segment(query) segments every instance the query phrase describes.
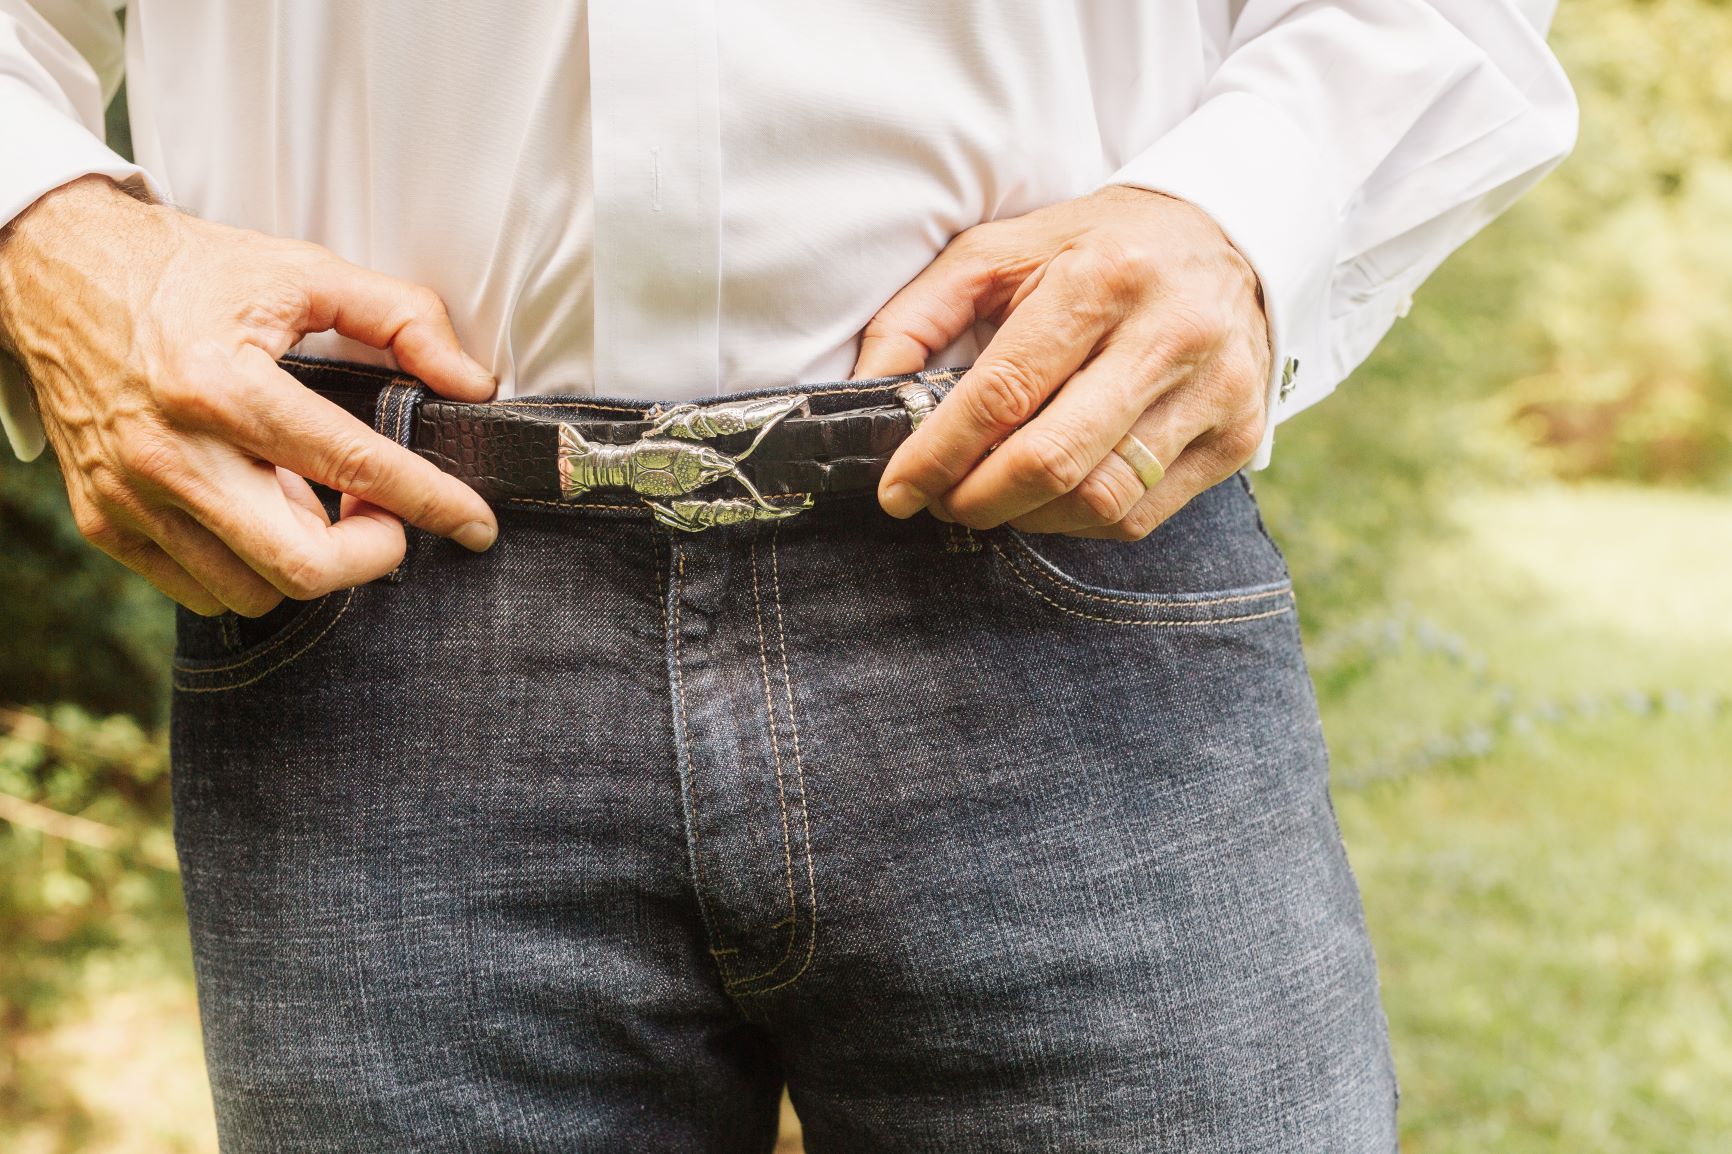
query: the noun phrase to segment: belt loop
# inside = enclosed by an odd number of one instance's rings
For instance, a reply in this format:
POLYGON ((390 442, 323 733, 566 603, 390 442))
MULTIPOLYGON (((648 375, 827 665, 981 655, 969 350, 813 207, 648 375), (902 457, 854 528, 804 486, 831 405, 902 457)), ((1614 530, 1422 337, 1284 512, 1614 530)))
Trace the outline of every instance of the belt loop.
MULTIPOLYGON (((410 448, 418 408, 428 391, 425 386, 408 378, 400 377, 379 391, 375 407, 374 427, 377 432, 406 448, 410 448)), ((406 538, 404 559, 384 580, 391 584, 399 584, 404 579, 416 538, 414 529, 405 522, 404 529, 406 538)))
POLYGON ((967 370, 966 366, 924 371, 918 374, 919 378, 931 391, 937 400, 942 401, 955 386, 967 370))

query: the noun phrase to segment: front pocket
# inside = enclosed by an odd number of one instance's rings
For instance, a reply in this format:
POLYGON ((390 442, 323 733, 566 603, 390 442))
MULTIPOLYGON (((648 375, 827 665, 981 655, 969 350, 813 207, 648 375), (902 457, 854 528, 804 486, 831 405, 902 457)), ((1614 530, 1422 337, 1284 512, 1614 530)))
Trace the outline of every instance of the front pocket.
POLYGON ((330 633, 350 607, 357 591, 349 587, 307 602, 286 602, 256 622, 244 622, 228 613, 214 618, 200 618, 182 609, 177 629, 177 650, 173 665, 173 686, 178 692, 205 693, 232 690, 251 684, 289 665, 311 651, 330 633), (258 632, 256 639, 242 637, 242 629, 258 632))
MULTIPOLYGON (((1263 620, 1291 613, 1294 608, 1292 585, 1284 576, 1268 582, 1195 592, 1142 592, 1092 585, 1073 576, 1048 559, 1026 535, 1012 531, 993 535, 989 541, 997 564, 1014 587, 1053 610, 1077 618, 1111 624, 1139 626, 1196 627, 1263 620)), ((1124 547, 1138 548, 1143 542, 1124 547)))

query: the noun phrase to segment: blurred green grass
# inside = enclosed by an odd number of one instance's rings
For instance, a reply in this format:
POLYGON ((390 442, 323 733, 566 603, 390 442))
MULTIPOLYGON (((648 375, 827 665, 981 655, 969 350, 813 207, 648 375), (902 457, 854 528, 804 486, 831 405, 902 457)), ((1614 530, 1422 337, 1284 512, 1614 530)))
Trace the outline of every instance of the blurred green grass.
MULTIPOLYGON (((1732 1149, 1732 714, 1732 253, 1732 5, 1719 0, 1568 0, 1553 38, 1583 97, 1579 151, 1557 175, 1444 266, 1376 355, 1328 403, 1281 429, 1274 468, 1256 479, 1260 500, 1292 566, 1334 762, 1337 808, 1368 907, 1404 1089, 1402 1133, 1409 1154, 1570 1150, 1662 1154, 1732 1149)), ((168 618, 161 600, 77 542, 50 463, 0 462, 0 597, 9 607, 0 653, 0 747, 0 1149, 27 1154, 213 1151, 179 888, 168 859, 165 754, 160 729, 168 618), (91 819, 97 845, 43 833, 59 813, 91 819)))
POLYGON ((1723 1152, 1732 1133, 1732 715, 1732 498, 1617 487, 1472 495, 1457 506, 1465 537, 1443 553, 1421 553, 1391 583, 1444 634, 1470 638, 1478 654, 1399 654, 1331 701, 1325 719, 1338 764, 1404 745, 1439 720, 1527 710, 1530 724, 1510 730, 1484 759, 1436 764, 1415 776, 1337 790, 1337 805, 1378 950, 1404 1094, 1403 1147, 1412 1154, 1481 1151, 1723 1152), (1508 698, 1485 693, 1486 672, 1507 687, 1508 698))

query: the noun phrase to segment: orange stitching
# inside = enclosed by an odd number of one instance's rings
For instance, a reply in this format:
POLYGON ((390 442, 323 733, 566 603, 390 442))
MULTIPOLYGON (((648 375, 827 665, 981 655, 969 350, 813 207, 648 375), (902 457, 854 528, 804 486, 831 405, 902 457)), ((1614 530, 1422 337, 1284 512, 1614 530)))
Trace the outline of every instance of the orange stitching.
MULTIPOLYGON (((274 672, 283 668, 307 652, 335 627, 346 612, 353 598, 353 589, 341 608, 325 627, 301 648, 248 679, 231 684, 197 687, 180 684, 175 686, 179 691, 193 693, 205 693, 235 690, 253 684, 274 672)), ((198 671, 186 671, 191 675, 198 671)))
POLYGON ((790 906, 788 939, 782 957, 765 971, 729 982, 729 989, 773 975, 791 955, 798 928, 798 907, 794 886, 791 853, 791 839, 783 781, 784 773, 777 733, 777 725, 767 661, 767 645, 763 625, 758 563, 758 536, 754 533, 750 554, 753 582, 755 616, 760 642, 760 667, 765 691, 768 722, 775 764, 779 806, 784 837, 785 876, 790 906))
MULTIPOLYGON (((673 603, 673 631, 675 654, 674 666, 681 738, 686 754, 687 773, 680 786, 691 816, 691 827, 694 891, 707 926, 713 934, 716 922, 710 912, 703 882, 700 827, 695 788, 696 767, 691 755, 683 667, 681 598, 683 594, 684 552, 675 543, 673 550, 677 563, 677 571, 671 578, 670 598, 673 603)), ((665 605, 662 616, 667 621, 665 605)), ((728 950, 711 952, 733 952, 728 950)))
POLYGON ((414 386, 403 386, 393 426, 393 439, 406 446, 413 426, 413 415, 411 409, 416 399, 416 391, 414 386))
MULTIPOLYGON (((1278 609, 1255 614, 1227 617, 1212 617, 1193 620, 1157 619, 1137 619, 1115 618, 1088 614, 1059 603, 1030 582, 1023 574, 1020 568, 995 543, 993 547, 1007 563, 1013 575, 1033 592, 1037 597, 1063 612, 1086 619, 1123 625, 1171 627, 1195 627, 1260 620, 1292 612, 1292 603, 1278 609)), ((1290 591, 1286 591, 1287 596, 1291 596, 1290 591)))
POLYGON ((745 991, 739 996, 762 994, 783 988, 798 980, 809 967, 815 955, 816 937, 819 924, 809 818, 809 806, 805 788, 797 721, 792 695, 791 678, 788 665, 779 582, 779 555, 776 547, 780 528, 778 523, 771 530, 771 548, 773 583, 773 598, 776 609, 779 652, 783 670, 785 692, 793 735, 795 760, 800 789, 801 814, 808 881, 809 904, 811 920, 806 957, 797 971, 782 982, 759 990, 745 991))
POLYGON ((1034 571, 1062 591, 1092 600, 1138 606, 1183 608, 1215 606, 1291 595, 1290 585, 1261 592, 1242 594, 1202 600, 1189 600, 1155 594, 1139 597, 1120 597, 1090 592, 1058 578, 1049 568, 1053 564, 1013 534, 1009 539, 1034 561, 1034 571))

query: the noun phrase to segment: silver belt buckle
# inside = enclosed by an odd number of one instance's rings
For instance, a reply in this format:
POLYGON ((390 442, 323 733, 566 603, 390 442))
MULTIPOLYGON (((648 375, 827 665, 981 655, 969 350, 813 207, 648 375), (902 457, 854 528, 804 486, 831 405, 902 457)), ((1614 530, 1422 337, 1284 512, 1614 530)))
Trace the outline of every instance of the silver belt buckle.
POLYGON ((624 488, 638 494, 660 523, 692 533, 716 526, 791 517, 812 507, 811 494, 796 502, 775 503, 764 497, 740 468, 774 426, 794 412, 809 413, 809 398, 802 393, 783 397, 677 405, 650 414, 651 425, 637 441, 619 446, 589 442, 573 424, 560 424, 558 466, 561 494, 572 501, 599 487, 624 488), (729 477, 746 489, 749 498, 689 498, 686 494, 729 477), (758 434, 746 449, 731 457, 703 441, 758 429, 758 434))
MULTIPOLYGON (((800 499, 774 502, 762 495, 741 468, 769 432, 792 413, 810 414, 809 398, 805 393, 787 396, 673 406, 649 413, 650 425, 637 441, 622 445, 590 443, 572 423, 559 425, 558 471, 562 497, 573 501, 596 488, 626 488, 639 496, 661 524, 692 533, 721 525, 790 518, 812 507, 813 494, 799 494, 800 499), (694 498, 687 494, 729 477, 745 489, 748 497, 694 498), (703 442, 755 430, 759 432, 744 450, 731 456, 703 442)), ((922 379, 898 387, 896 396, 909 414, 911 426, 916 428, 939 402, 936 391, 922 379)))

